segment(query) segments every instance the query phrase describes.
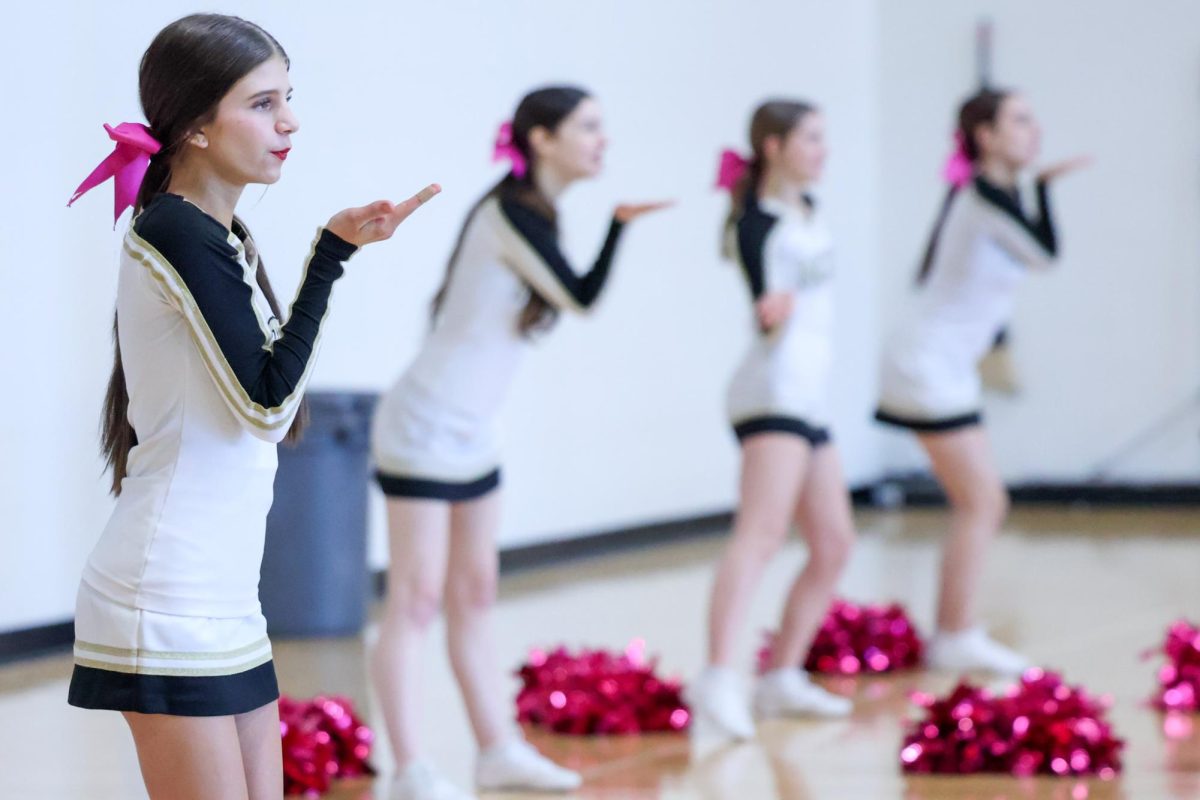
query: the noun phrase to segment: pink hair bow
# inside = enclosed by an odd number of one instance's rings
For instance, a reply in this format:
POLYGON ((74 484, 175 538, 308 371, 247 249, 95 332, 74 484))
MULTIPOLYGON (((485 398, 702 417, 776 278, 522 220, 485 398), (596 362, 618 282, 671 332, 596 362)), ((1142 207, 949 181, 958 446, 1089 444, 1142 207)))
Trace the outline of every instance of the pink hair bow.
POLYGON ((965 140, 961 131, 957 131, 954 136, 955 148, 943 167, 943 178, 955 188, 961 188, 970 182, 973 176, 974 168, 972 163, 966 152, 965 140))
POLYGON ((523 178, 527 170, 527 164, 524 156, 514 143, 512 121, 503 122, 497 132, 492 159, 494 163, 506 160, 511 161, 511 171, 516 178, 523 178))
POLYGON ((718 172, 716 180, 716 188, 732 191, 739 181, 750 167, 751 162, 732 149, 725 149, 721 154, 718 172))
POLYGON ((147 127, 138 123, 121 123, 114 128, 104 123, 104 128, 116 145, 113 152, 100 163, 75 191, 68 203, 69 207, 85 193, 110 178, 114 179, 115 194, 114 217, 114 226, 125 208, 133 206, 148 167, 151 156, 159 152, 162 146, 150 133, 147 127))

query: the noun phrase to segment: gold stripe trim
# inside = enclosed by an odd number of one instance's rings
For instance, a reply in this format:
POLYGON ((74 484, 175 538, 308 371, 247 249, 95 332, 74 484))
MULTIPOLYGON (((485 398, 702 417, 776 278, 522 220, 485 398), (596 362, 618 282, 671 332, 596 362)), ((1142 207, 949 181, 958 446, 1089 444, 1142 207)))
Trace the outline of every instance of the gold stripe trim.
POLYGON ((554 271, 535 248, 530 244, 505 214, 498 199, 493 198, 495 203, 494 214, 500 218, 500 239, 509 239, 509 259, 502 259, 517 278, 531 288, 556 307, 577 313, 582 313, 586 310, 567 289, 554 271), (512 252, 511 247, 521 252, 512 252))
MULTIPOLYGON (((211 332, 187 290, 172 287, 153 265, 147 256, 137 252, 126 243, 126 252, 145 267, 166 292, 176 297, 190 308, 198 319, 198 323, 188 319, 188 328, 199 349, 201 356, 227 402, 250 424, 260 429, 271 431, 289 424, 292 410, 287 407, 298 403, 299 393, 294 390, 279 407, 268 409, 250 399, 223 356, 219 356, 221 364, 216 363, 206 346, 211 347, 218 354, 222 353, 211 332), (282 412, 285 416, 272 422, 263 421, 262 416, 274 416, 282 412)), ((303 386, 303 378, 297 386, 303 386)))
POLYGON ((216 660, 234 658, 252 653, 265 646, 269 646, 269 638, 265 637, 257 641, 231 651, 216 652, 156 651, 152 650, 120 648, 76 640, 75 645, 77 649, 98 654, 122 657, 171 660, 216 660))
MULTIPOLYGON (((126 251, 136 260, 143 264, 167 291, 187 306, 195 320, 189 327, 195 336, 197 330, 203 335, 204 341, 196 339, 203 352, 205 341, 219 359, 223 367, 218 374, 224 378, 238 396, 237 400, 251 412, 257 412, 264 418, 281 413, 296 398, 297 392, 293 391, 279 406, 268 408, 252 400, 229 366, 204 317, 182 278, 166 258, 147 242, 139 237, 131 230, 127 236, 139 247, 145 249, 145 253, 138 252, 126 243, 126 251), (160 264, 157 269, 154 262, 160 264), (166 280, 169 274, 171 281, 166 280)), ((212 357, 206 354, 206 363, 213 364, 212 357)))
POLYGON ((116 673, 142 675, 151 675, 173 677, 216 677, 234 675, 241 673, 270 662, 272 658, 270 653, 239 665, 222 668, 164 668, 116 664, 75 657, 75 665, 116 673))
POLYGON ((250 305, 255 315, 260 331, 264 337, 263 349, 270 351, 273 347, 275 335, 269 324, 269 318, 265 315, 263 310, 257 302, 257 298, 261 290, 257 283, 255 271, 245 260, 243 253, 239 258, 239 265, 243 267, 242 274, 243 283, 250 289, 251 297, 250 305))
MULTIPOLYGON (((185 283, 167 259, 130 227, 124 246, 133 258, 143 264, 168 292, 187 304, 198 321, 197 325, 188 325, 194 335, 198 328, 226 368, 220 371, 214 368, 212 357, 205 353, 203 343, 196 339, 213 375, 222 375, 229 381, 239 400, 232 400, 229 387, 225 387, 224 393, 249 421, 257 427, 268 430, 274 430, 291 423, 314 366, 324 330, 324 325, 332 306, 332 290, 325 312, 319 321, 310 356, 302 374, 293 390, 280 405, 269 409, 253 401, 232 372, 185 283), (131 239, 148 254, 162 265, 179 285, 172 288, 145 255, 136 252, 128 245, 131 239), (284 418, 271 423, 248 416, 246 408, 265 417, 283 414, 284 418)), ((312 241, 298 287, 303 287, 321 234, 320 228, 312 241)), ((263 346, 273 352, 275 339, 263 346)), ((299 288, 289 307, 289 320, 292 307, 299 294, 299 288)))

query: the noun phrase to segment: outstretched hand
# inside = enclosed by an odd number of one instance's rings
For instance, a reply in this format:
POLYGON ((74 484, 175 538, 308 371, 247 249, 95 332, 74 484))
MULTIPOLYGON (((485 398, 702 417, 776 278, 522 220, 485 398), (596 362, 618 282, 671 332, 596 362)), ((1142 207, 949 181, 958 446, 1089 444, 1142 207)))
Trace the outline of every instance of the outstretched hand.
POLYGON ((346 209, 334 215, 324 227, 351 245, 361 246, 390 238, 400 224, 417 209, 441 191, 440 184, 431 184, 409 198, 397 204, 387 200, 381 200, 362 207, 346 209))
POLYGON ((1057 179, 1071 172, 1088 167, 1093 161, 1093 157, 1085 155, 1067 159, 1048 165, 1037 172, 1037 180, 1043 182, 1049 182, 1057 179))
POLYGON ((664 201, 636 204, 631 204, 627 203, 618 205, 614 211, 614 218, 621 223, 628 223, 645 214, 655 212, 669 207, 675 204, 674 200, 669 201, 664 201))

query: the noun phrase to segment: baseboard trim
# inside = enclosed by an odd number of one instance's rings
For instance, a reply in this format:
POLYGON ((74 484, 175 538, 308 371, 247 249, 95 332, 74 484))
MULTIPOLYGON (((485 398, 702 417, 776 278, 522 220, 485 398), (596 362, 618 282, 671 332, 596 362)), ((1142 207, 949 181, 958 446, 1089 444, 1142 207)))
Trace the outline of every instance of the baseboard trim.
MULTIPOLYGON (((609 530, 570 538, 502 548, 500 554, 500 572, 504 575, 617 553, 630 551, 720 534, 728 530, 733 518, 732 511, 692 516, 674 520, 609 530)), ((382 597, 386 590, 386 573, 381 570, 373 573, 373 586, 376 597, 382 597)))
POLYGON ((507 573, 556 565, 566 562, 667 544, 726 532, 732 522, 733 513, 729 511, 696 516, 656 523, 622 528, 576 537, 502 549, 500 556, 501 573, 507 573))
MULTIPOLYGON (((1136 507, 1159 506, 1182 507, 1200 506, 1200 483, 1116 484, 1027 482, 1009 485, 1010 498, 1015 505, 1080 505, 1110 507, 1136 507)), ((945 496, 935 481, 927 474, 909 474, 884 478, 872 485, 855 489, 853 493, 855 505, 891 508, 944 506, 945 496)))
POLYGON ((1113 485, 1091 484, 1067 485, 1030 483, 1017 486, 1013 491, 1014 502, 1027 504, 1071 504, 1076 503, 1109 506, 1188 506, 1200 504, 1200 484, 1113 485))
MULTIPOLYGON (((506 574, 719 534, 727 531, 732 521, 732 512, 718 512, 662 522, 605 531, 572 538, 506 548, 500 552, 501 573, 506 574)), ((1031 483, 1011 485, 1010 494, 1016 505, 1092 505, 1105 507, 1182 506, 1200 506, 1200 483, 1156 484, 1031 483)), ((856 506, 881 508, 932 507, 944 505, 944 496, 934 481, 926 475, 902 475, 882 479, 876 483, 854 489, 851 493, 856 506)), ((71 619, 62 622, 0 633, 0 665, 69 649, 73 643, 74 625, 71 619)), ((386 586, 386 575, 380 570, 372 575, 375 597, 383 596, 386 586)))

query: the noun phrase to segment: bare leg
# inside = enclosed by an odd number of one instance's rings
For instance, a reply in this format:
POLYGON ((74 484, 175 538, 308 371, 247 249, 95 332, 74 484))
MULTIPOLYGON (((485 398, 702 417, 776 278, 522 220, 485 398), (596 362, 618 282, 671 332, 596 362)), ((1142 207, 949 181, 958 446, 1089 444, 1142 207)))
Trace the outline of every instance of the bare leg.
POLYGON ((770 670, 795 667, 803 662, 831 602, 837 583, 848 560, 856 537, 848 490, 843 476, 839 454, 833 445, 825 445, 814 450, 798 506, 796 520, 809 546, 809 559, 794 582, 787 597, 779 636, 772 650, 770 670))
POLYGON ((709 618, 709 665, 723 667, 730 663, 733 645, 754 591, 767 564, 785 540, 810 457, 811 448, 804 440, 791 434, 768 433, 751 436, 743 443, 739 506, 734 521, 733 534, 719 563, 710 601, 709 618))
MULTIPOLYGON (((216 797, 225 800, 249 800, 237 723, 233 716, 207 717, 193 717, 125 712, 124 716, 131 730, 135 742, 142 774, 150 800, 209 800, 216 797)), ((282 795, 282 780, 277 794, 282 795)))
POLYGON ((372 673, 397 767, 401 770, 418 757, 417 719, 419 715, 420 683, 419 669, 421 649, 428 630, 440 611, 449 547, 449 505, 442 501, 404 498, 388 498, 390 557, 388 571, 388 592, 378 640, 371 658, 372 673))
POLYGON ((934 473, 947 495, 951 508, 951 532, 944 545, 937 624, 941 631, 952 632, 964 630, 973 624, 975 615, 974 602, 988 547, 1000 530, 1009 508, 1007 492, 994 464, 989 439, 981 425, 956 431, 922 435, 918 438, 931 459, 934 473))
POLYGON ((283 800, 283 770, 279 712, 276 701, 249 712, 235 716, 235 720, 241 751, 249 800, 283 800))
POLYGON ((451 538, 449 564, 445 590, 447 617, 447 645, 451 661, 480 750, 485 750, 497 744, 512 732, 501 684, 501 670, 496 661, 494 643, 490 626, 490 615, 496 599, 498 564, 496 537, 500 521, 501 492, 494 491, 478 499, 453 505, 451 516, 451 538))

